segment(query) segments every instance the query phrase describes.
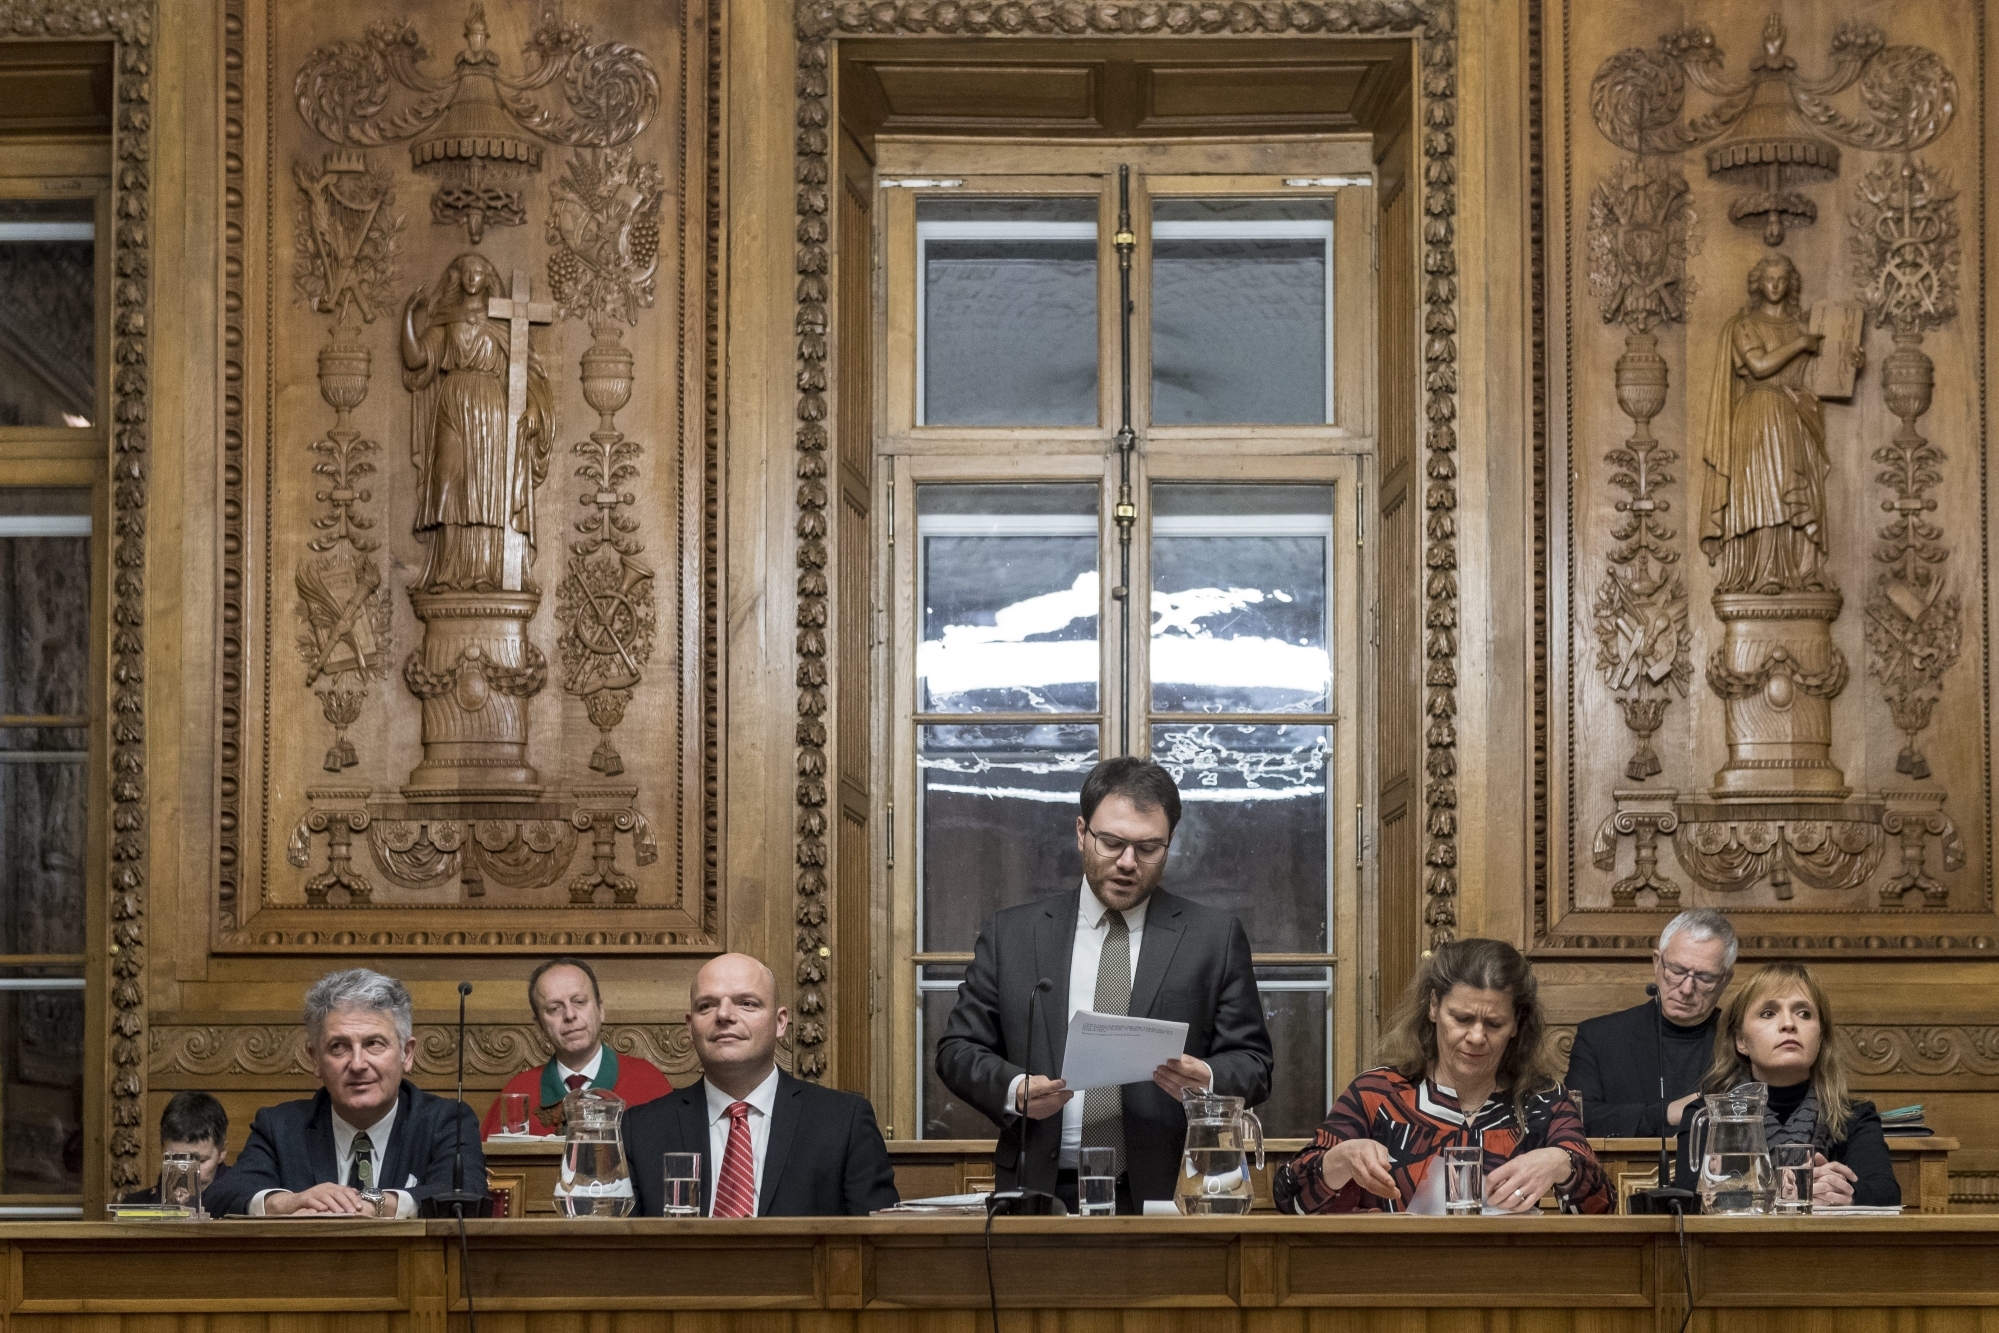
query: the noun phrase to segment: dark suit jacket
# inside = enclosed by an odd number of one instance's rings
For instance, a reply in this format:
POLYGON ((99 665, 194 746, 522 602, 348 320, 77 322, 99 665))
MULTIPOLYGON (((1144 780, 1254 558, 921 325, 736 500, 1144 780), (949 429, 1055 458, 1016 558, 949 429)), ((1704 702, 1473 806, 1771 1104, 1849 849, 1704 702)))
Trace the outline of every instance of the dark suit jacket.
MULTIPOLYGON (((1024 1175, 1027 1187, 1054 1192, 1060 1147, 1061 1116, 1028 1122, 1027 1161, 1022 1171, 1018 1125, 1005 1117, 1005 1096, 1013 1078, 1029 1070, 1051 1077, 1060 1073, 1066 1044, 1070 968, 1083 887, 1001 911, 979 941, 936 1055, 936 1072, 943 1083, 1001 1127, 995 1158, 998 1189, 1014 1188, 1024 1175), (1029 993, 1042 977, 1055 983, 1041 999, 1038 1032, 1028 1032, 1029 993)), ((1260 1104, 1269 1094, 1273 1058, 1244 930, 1236 917, 1160 890, 1150 897, 1129 1007, 1129 1015, 1188 1023, 1185 1051, 1212 1067, 1215 1091, 1260 1104)), ((1185 1117, 1179 1102, 1150 1082, 1123 1086, 1123 1115, 1127 1169, 1134 1200, 1170 1198, 1184 1145, 1185 1117)))
MULTIPOLYGON (((757 1207, 758 1217, 861 1216, 899 1202, 892 1166, 868 1100, 858 1095, 803 1082, 779 1070, 757 1207)), ((622 1126, 640 1216, 661 1216, 664 1190, 663 1155, 668 1152, 699 1152, 702 1158, 702 1214, 711 1208, 719 1163, 713 1160, 705 1078, 626 1112, 622 1126)))
MULTIPOLYGON (((218 1178, 203 1199, 212 1216, 246 1213, 253 1195, 265 1190, 301 1191, 335 1179, 337 1162, 330 1097, 323 1089, 312 1097, 264 1108, 256 1114, 247 1143, 227 1176, 218 1178)), ((469 1191, 485 1194, 486 1169, 480 1148, 478 1118, 467 1105, 431 1095, 405 1079, 399 1090, 397 1112, 380 1177, 381 1187, 409 1193, 419 1201, 452 1189, 456 1123, 463 1125, 464 1183, 469 1191)))
POLYGON ((1697 1027, 1685 1028, 1661 1021, 1657 1004, 1650 1000, 1639 1006, 1586 1020, 1577 1028, 1565 1081, 1580 1105, 1587 1134, 1597 1137, 1649 1137, 1677 1132, 1666 1124, 1659 1093, 1662 1050, 1668 1103, 1696 1091, 1707 1073, 1719 1020, 1718 1011, 1697 1027))

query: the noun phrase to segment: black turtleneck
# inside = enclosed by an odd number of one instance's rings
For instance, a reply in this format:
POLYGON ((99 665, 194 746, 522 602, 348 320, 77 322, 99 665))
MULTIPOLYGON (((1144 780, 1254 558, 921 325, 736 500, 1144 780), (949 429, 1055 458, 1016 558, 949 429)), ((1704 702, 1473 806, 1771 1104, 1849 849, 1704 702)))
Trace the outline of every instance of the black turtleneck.
POLYGON ((1780 1126, 1800 1106, 1813 1086, 1809 1078, 1789 1087, 1768 1086, 1768 1108, 1776 1117, 1780 1126))
POLYGON ((1710 1062, 1719 1014, 1711 1014, 1703 1023, 1684 1027, 1663 1018, 1655 1000, 1629 1009, 1586 1021, 1577 1030, 1566 1081, 1580 1102, 1587 1133, 1594 1137, 1652 1136, 1675 1132, 1665 1124, 1659 1089, 1662 1055, 1667 1101, 1675 1101, 1697 1090, 1710 1062))

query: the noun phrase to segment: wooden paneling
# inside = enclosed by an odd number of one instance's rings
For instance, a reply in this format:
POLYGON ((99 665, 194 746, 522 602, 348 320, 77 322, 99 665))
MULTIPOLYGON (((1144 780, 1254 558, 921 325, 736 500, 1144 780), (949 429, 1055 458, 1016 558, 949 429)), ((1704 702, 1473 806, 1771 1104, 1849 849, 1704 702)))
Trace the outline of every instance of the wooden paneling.
POLYGON ((20 44, 0 44, 0 136, 104 137, 111 129, 112 93, 112 52, 108 42, 36 42, 20 44))

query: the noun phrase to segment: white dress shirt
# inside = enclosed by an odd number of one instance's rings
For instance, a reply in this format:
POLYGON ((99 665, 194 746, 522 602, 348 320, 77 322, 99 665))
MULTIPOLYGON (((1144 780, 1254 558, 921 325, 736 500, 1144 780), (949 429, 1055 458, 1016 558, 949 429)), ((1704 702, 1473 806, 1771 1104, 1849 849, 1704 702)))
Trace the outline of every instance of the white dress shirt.
MULTIPOLYGON (((382 1180, 382 1171, 400 1103, 392 1101, 386 1114, 366 1131, 370 1141, 371 1178, 377 1190, 396 1190, 397 1207, 396 1218, 415 1217, 416 1202, 405 1184, 401 1186, 382 1180)), ((335 1182, 344 1184, 349 1180, 355 1157, 355 1138, 361 1131, 347 1122, 336 1112, 332 1116, 336 1164, 335 1182)), ((251 1216, 266 1216, 265 1200, 269 1194, 284 1191, 266 1190, 255 1194, 247 1207, 251 1216)))
MULTIPOLYGON (((1092 1011, 1110 909, 1100 901, 1085 880, 1081 893, 1069 977, 1068 1008, 1063 1029, 1078 1011, 1092 1011)), ((1077 1168, 1083 1127, 1083 1094, 1079 1089, 1062 1108, 1062 1130, 1058 1164, 1064 1170, 1077 1168)), ((1128 933, 1131 979, 1135 981, 1149 903, 1149 897, 1123 913, 1128 933)), ((1023 1076, 1019 1076, 1009 1085, 1006 1104, 1009 1121, 1017 1117, 1016 1108, 1023 1076)))
POLYGON ((582 1076, 586 1081, 583 1086, 587 1088, 595 1079, 603 1062, 604 1046, 600 1041, 591 1058, 582 1068, 572 1069, 557 1057, 556 1062, 561 1076, 567 1089, 566 1079, 571 1076, 582 1076))
MULTIPOLYGON (((779 1078, 778 1070, 774 1067, 765 1079, 743 1099, 751 1107, 746 1123, 751 1135, 753 1162, 753 1200, 760 1200, 770 1133, 770 1124, 779 1078)), ((703 1080, 703 1084, 710 1118, 710 1160, 715 1179, 707 1190, 711 1217, 732 1125, 729 1109, 737 1099, 718 1088, 712 1081, 703 1080)))

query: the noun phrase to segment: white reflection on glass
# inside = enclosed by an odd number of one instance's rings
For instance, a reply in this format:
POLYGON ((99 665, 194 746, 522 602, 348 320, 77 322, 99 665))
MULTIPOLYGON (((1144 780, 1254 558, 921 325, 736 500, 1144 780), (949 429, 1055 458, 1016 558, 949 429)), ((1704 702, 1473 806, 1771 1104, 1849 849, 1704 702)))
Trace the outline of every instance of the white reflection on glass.
POLYGON ((1088 514, 920 513, 922 634, 916 654, 920 710, 935 712, 1090 711, 1096 707, 1099 674, 1097 536, 1094 509, 1088 514))
POLYGON ((1331 528, 1329 489, 1317 487, 1239 488, 1251 492, 1303 492, 1306 500, 1323 495, 1316 512, 1214 513, 1162 513, 1182 506, 1165 502, 1176 492, 1219 493, 1227 487, 1155 487, 1152 611, 1152 689, 1154 710, 1177 712, 1319 712, 1329 707, 1332 665, 1326 629, 1331 528))

